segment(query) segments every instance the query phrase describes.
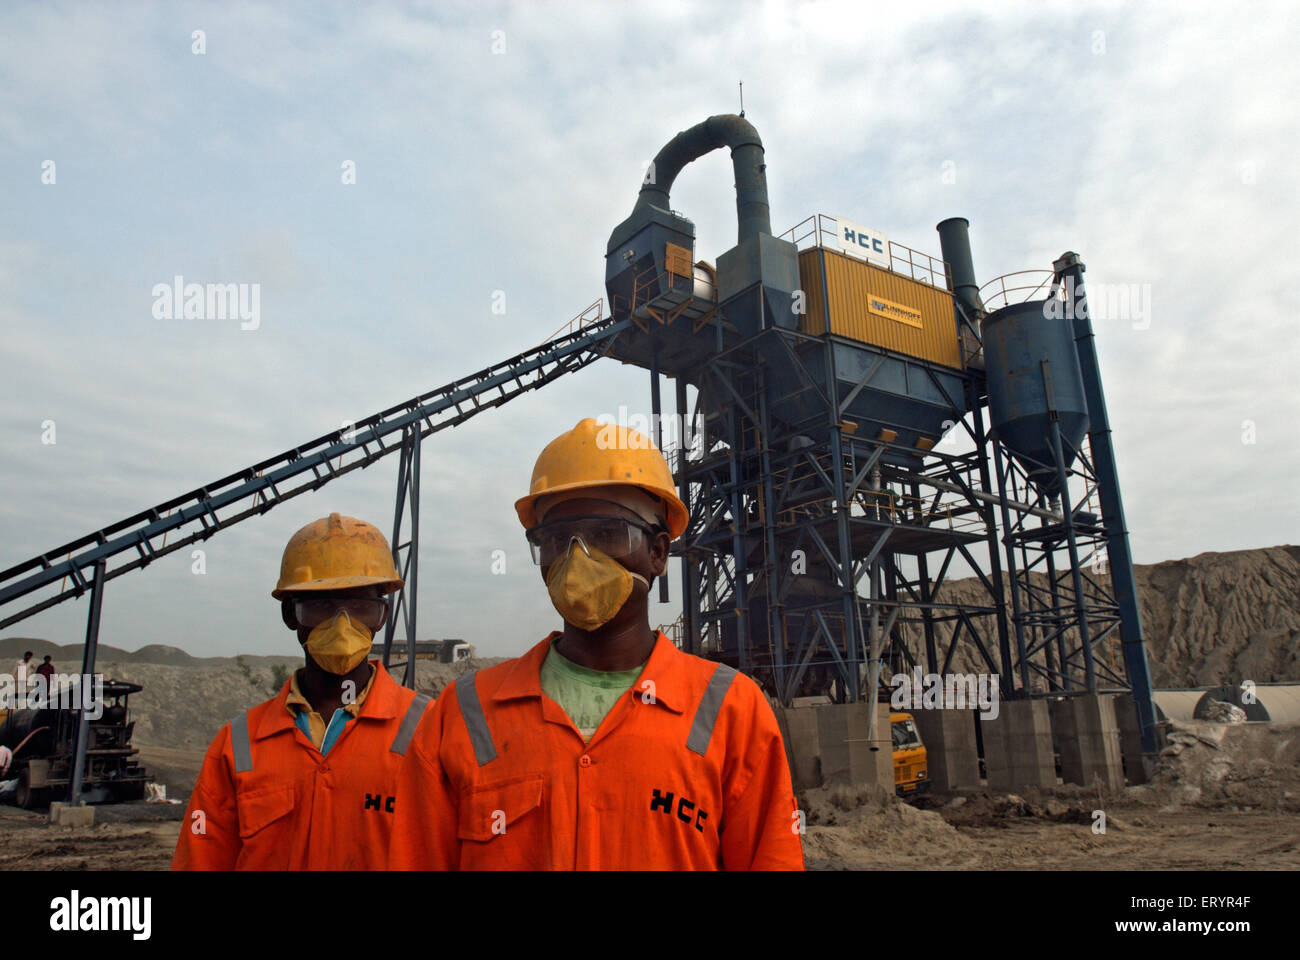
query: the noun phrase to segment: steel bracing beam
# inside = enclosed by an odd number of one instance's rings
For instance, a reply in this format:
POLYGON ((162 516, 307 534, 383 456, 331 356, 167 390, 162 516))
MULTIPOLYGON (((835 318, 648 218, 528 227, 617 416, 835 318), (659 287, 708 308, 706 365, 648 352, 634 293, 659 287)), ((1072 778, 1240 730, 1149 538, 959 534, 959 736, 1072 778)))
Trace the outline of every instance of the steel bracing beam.
POLYGON ((367 417, 349 429, 335 431, 57 547, 0 572, 0 608, 67 580, 72 586, 0 618, 0 629, 83 593, 91 586, 86 574, 100 561, 120 560, 104 574, 104 581, 113 579, 255 515, 261 515, 289 498, 317 489, 336 478, 401 450, 406 432, 417 430, 421 439, 538 388, 605 355, 615 338, 631 327, 631 322, 606 319, 592 323, 485 369, 367 417))
MULTIPOLYGON (((932 671, 961 663, 997 673, 1005 697, 1036 695, 1030 678, 1045 677, 1051 689, 1072 694, 1122 680, 1092 653, 1115 635, 1117 603, 1080 565, 1095 552, 1097 529, 1075 515, 1088 501, 1098 481, 1087 451, 1064 444, 1052 467, 1064 467, 1066 449, 1071 454, 1059 507, 1029 482, 1023 461, 1014 461, 985 429, 982 382, 974 374, 964 386, 973 417, 955 417, 976 446, 973 452, 950 454, 926 451, 924 468, 904 469, 889 461, 906 446, 846 432, 840 422, 845 403, 870 385, 877 370, 870 364, 847 384, 836 378, 828 341, 820 381, 812 368, 818 356, 801 333, 769 330, 709 361, 700 369, 701 396, 714 426, 702 457, 679 466, 697 518, 688 544, 711 591, 698 588, 688 597, 697 629, 725 630, 728 651, 712 651, 769 680, 782 703, 803 693, 806 680, 838 681, 837 697, 868 699, 874 695, 874 670, 885 662, 925 663, 932 671), (802 378, 783 386, 786 395, 823 398, 795 423, 773 419, 765 380, 769 361, 802 378), (937 596, 956 557, 968 567, 985 598, 948 602, 937 596), (795 554, 818 570, 812 594, 790 566, 795 554), (883 489, 912 495, 905 505, 884 498, 883 489), (763 336, 782 345, 763 355, 756 345, 763 336), (1074 555, 1056 569, 1055 553, 1074 555), (899 562, 911 556, 910 574, 899 562)), ((958 413, 958 396, 937 384, 958 413)))

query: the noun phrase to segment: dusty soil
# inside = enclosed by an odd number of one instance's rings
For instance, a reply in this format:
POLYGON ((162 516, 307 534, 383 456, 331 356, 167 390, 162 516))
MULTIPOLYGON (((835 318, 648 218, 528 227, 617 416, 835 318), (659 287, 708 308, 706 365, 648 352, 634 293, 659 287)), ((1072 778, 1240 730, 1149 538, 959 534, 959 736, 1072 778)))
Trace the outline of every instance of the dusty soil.
POLYGON ((1167 732, 1169 743, 1159 758, 1150 783, 1111 793, 1075 785, 1061 785, 1051 790, 1027 790, 1021 795, 976 792, 920 798, 915 807, 862 789, 820 788, 801 795, 800 807, 807 812, 806 859, 811 869, 1300 869, 1300 723, 1170 723, 1167 732), (1102 825, 1096 811, 1104 813, 1104 833, 1093 828, 1102 825))
MULTIPOLYGON (((1300 869, 1300 724, 1229 724, 1196 722, 1170 725, 1169 742, 1149 783, 1113 793, 1072 785, 1007 795, 981 791, 919 798, 915 806, 867 789, 820 788, 800 794, 800 809, 806 812, 805 858, 813 870, 983 869, 1118 870, 1149 869, 1300 869), (1105 831, 1095 830, 1098 809, 1105 814, 1105 831)), ((0 806, 0 870, 167 869, 183 813, 179 804, 139 804, 97 808, 98 824, 91 828, 50 827, 45 816, 0 806)), ((175 798, 189 789, 201 763, 203 751, 146 746, 141 754, 175 798)))
POLYGON ((164 870, 169 867, 180 825, 179 820, 99 823, 89 828, 52 827, 45 814, 28 812, 9 806, 0 806, 0 870, 84 871, 91 870, 164 870))
POLYGON ((1300 865, 1300 804, 1291 812, 1251 808, 1155 807, 1142 798, 1110 797, 1100 807, 1106 814, 1106 833, 1093 833, 1093 810, 1098 808, 1095 797, 1081 798, 1062 787, 1063 796, 1038 794, 1032 801, 1020 796, 983 794, 939 799, 940 809, 918 809, 894 800, 840 795, 834 804, 826 791, 812 791, 804 800, 810 811, 804 851, 809 870, 983 869, 998 870, 1150 870, 1297 869, 1300 865))
MULTIPOLYGON (((1241 808, 1176 807, 1162 810, 1139 799, 1112 798, 1106 801, 1107 833, 1092 833, 1093 800, 1070 795, 1029 798, 983 794, 965 798, 958 804, 924 811, 892 799, 842 797, 835 801, 823 789, 801 798, 810 813, 804 851, 809 870, 941 870, 1252 869, 1294 870, 1300 867, 1300 812, 1241 808)), ((45 816, 0 806, 0 870, 167 870, 180 826, 178 821, 98 823, 92 828, 50 827, 45 816)))

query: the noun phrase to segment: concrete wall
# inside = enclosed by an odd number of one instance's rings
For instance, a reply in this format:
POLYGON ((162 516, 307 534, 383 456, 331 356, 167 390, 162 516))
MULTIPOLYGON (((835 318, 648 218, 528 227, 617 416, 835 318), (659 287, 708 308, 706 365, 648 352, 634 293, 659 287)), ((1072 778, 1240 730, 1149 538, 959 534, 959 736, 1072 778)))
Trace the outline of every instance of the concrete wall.
POLYGON ((1046 701, 1001 701, 997 718, 981 720, 988 784, 991 791, 1012 792, 1028 786, 1050 787, 1056 784, 1051 723, 1046 701))
POLYGON ((1090 785, 1099 780, 1107 789, 1120 790, 1124 785, 1119 732, 1115 715, 1113 697, 1092 695, 1071 697, 1051 701, 1051 716, 1061 758, 1062 780, 1067 783, 1090 785))
POLYGON ((817 716, 814 708, 810 706, 794 706, 787 709, 775 704, 774 709, 783 738, 794 788, 800 790, 814 788, 822 785, 819 738, 817 716))
POLYGON ((934 710, 921 709, 910 711, 927 751, 928 774, 934 791, 947 792, 963 789, 978 789, 980 785, 974 714, 972 710, 941 709, 934 710))
POLYGON ((821 773, 825 785, 878 786, 892 793, 894 789, 893 756, 888 704, 829 704, 814 708, 817 719, 821 773), (876 710, 875 726, 869 738, 870 709, 874 706, 876 710))
MULTIPOLYGON (((1119 731, 1120 749, 1123 760, 1127 779, 1130 784, 1142 784, 1148 782, 1153 758, 1144 758, 1141 742, 1141 734, 1136 706, 1130 694, 1113 695, 1113 709, 1117 726, 1119 731)), ((1159 737, 1157 737, 1157 749, 1159 749, 1159 737)))

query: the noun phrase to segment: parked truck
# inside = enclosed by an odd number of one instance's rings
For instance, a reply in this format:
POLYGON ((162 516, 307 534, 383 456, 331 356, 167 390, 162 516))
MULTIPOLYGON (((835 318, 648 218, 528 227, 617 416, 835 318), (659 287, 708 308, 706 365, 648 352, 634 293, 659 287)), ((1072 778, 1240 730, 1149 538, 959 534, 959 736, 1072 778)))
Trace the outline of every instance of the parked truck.
POLYGON ((893 747, 894 776, 896 793, 903 797, 912 797, 928 792, 932 786, 928 776, 927 752, 911 714, 906 712, 891 712, 890 718, 893 747))

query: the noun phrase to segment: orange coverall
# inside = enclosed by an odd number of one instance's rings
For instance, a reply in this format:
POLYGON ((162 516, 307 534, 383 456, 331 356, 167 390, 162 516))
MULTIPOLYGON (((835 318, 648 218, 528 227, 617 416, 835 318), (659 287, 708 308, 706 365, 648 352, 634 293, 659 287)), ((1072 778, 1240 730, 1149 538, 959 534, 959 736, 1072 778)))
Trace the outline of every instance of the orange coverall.
POLYGON ((356 717, 348 722, 327 755, 322 755, 297 726, 286 705, 289 682, 275 698, 253 707, 220 730, 210 746, 183 821, 171 868, 176 869, 384 869, 387 862, 399 770, 410 738, 431 698, 398 685, 378 661, 372 661, 378 671, 356 717))
POLYGON ((618 700, 587 743, 558 703, 541 693, 540 669, 555 633, 517 659, 464 676, 444 692, 418 727, 401 772, 390 862, 396 869, 803 869, 800 825, 783 743, 774 714, 755 681, 733 669, 681 652, 661 632, 646 666, 630 690, 618 700))

